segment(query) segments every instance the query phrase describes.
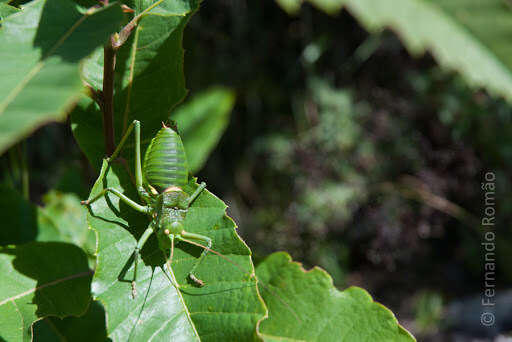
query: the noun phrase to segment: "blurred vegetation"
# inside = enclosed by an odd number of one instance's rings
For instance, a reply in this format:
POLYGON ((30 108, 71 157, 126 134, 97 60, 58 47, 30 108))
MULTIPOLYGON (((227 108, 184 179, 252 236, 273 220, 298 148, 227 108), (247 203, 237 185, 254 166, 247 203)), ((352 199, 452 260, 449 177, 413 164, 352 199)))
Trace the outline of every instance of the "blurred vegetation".
MULTIPOLYGON (((286 250, 309 267, 318 264, 327 269, 338 286, 361 285, 374 294, 377 300, 391 307, 420 340, 447 341, 457 337, 470 339, 472 333, 451 329, 441 311, 443 307, 469 296, 479 296, 482 290, 483 260, 479 222, 483 203, 480 186, 485 171, 494 171, 497 176, 497 260, 510 260, 511 187, 512 107, 503 100, 471 88, 462 77, 441 69, 429 54, 416 58, 411 57, 397 36, 388 30, 371 36, 345 11, 332 18, 305 4, 296 17, 289 17, 272 2, 205 2, 200 13, 191 22, 185 41, 187 52, 187 84, 193 93, 208 84, 220 83, 236 89, 237 101, 228 129, 200 175, 230 203, 230 211, 257 257, 276 250, 286 250), (208 57, 208 66, 202 63, 208 57)), ((512 275, 506 265, 498 263, 498 288, 510 287, 512 275)), ((477 333, 482 337, 498 334, 483 330, 477 333)), ((502 334, 512 328, 509 324, 498 329, 502 334)))
MULTIPOLYGON (((471 88, 461 76, 442 69, 429 54, 412 58, 396 34, 388 30, 370 35, 347 11, 331 17, 307 4, 294 16, 287 15, 274 1, 205 1, 184 32, 186 82, 192 96, 216 85, 228 87, 236 92, 236 103, 225 133, 198 176, 208 182, 208 187, 230 205, 229 212, 258 259, 275 250, 285 250, 307 266, 320 265, 330 272, 337 286, 359 285, 369 290, 376 300, 389 307, 420 341, 469 341, 475 336, 491 339, 512 331, 512 319, 505 320, 493 331, 482 329, 475 331, 455 322, 458 317, 448 317, 450 306, 482 294, 483 255, 479 223, 483 203, 481 185, 485 171, 494 171, 497 177, 496 227, 498 271, 496 278, 499 292, 512 287, 512 273, 506 262, 512 258, 512 233, 509 228, 512 220, 512 106, 502 99, 489 96, 485 91, 471 88)), ((24 182, 23 163, 30 165, 30 199, 56 209, 70 199, 56 191, 46 195, 51 188, 84 199, 95 175, 75 144, 68 125, 54 124, 42 128, 24 143, 13 148, 2 157, 2 180, 12 188, 22 189, 24 182), (24 160, 18 152, 26 148, 28 158, 24 160)))

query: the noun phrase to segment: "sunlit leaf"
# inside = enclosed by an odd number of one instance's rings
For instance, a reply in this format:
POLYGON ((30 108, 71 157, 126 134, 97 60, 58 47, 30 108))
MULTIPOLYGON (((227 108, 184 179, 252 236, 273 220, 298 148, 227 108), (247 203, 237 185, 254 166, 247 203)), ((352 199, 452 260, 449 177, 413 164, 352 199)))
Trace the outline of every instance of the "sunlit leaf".
POLYGON ((258 279, 265 286, 260 286, 261 292, 269 311, 268 318, 262 320, 259 326, 259 332, 264 341, 331 341, 342 342, 375 341, 411 342, 416 340, 406 330, 399 325, 392 312, 380 304, 373 301, 371 297, 364 289, 352 287, 344 291, 339 291, 333 286, 331 277, 324 271, 318 268, 308 271, 304 270, 300 264, 291 261, 291 257, 285 253, 275 253, 268 257, 258 265, 256 270, 258 279))
POLYGON ((22 341, 27 342, 32 340, 32 325, 37 319, 51 315, 61 317, 72 315, 80 315, 84 313, 90 300, 90 281, 92 273, 88 268, 87 259, 84 253, 77 247, 70 244, 54 242, 33 242, 18 246, 0 247, 0 299, 0 339, 11 342, 22 341))
POLYGON ((72 1, 46 0, 36 0, 25 5, 22 11, 9 16, 4 20, 0 29, 0 83, 0 153, 45 122, 62 119, 73 104, 80 97, 83 90, 77 64, 97 47, 103 44, 108 36, 118 28, 123 16, 120 6, 116 4, 103 8, 86 12, 72 1))
MULTIPOLYGON (((227 341, 231 340, 250 341, 256 339, 255 331, 257 321, 264 316, 265 310, 258 294, 249 250, 236 233, 234 222, 225 213, 226 205, 206 190, 195 200, 186 217, 185 230, 209 236, 213 241, 212 248, 226 256, 231 263, 210 252, 197 270, 197 275, 207 284, 199 289, 186 278, 194 262, 202 252, 202 248, 182 242, 177 245, 171 270, 180 286, 179 292, 162 272, 165 262, 163 252, 159 250, 153 234, 142 250, 142 259, 138 262, 137 291, 138 295, 133 299, 131 295, 131 282, 134 270, 133 254, 137 239, 148 226, 150 218, 136 212, 115 196, 108 195, 91 204, 88 220, 90 225, 98 234, 97 267, 92 286, 94 296, 103 303, 107 314, 107 329, 109 337, 116 341, 149 341, 152 337, 156 340, 161 338, 184 341, 227 341)), ((114 187, 137 202, 135 187, 122 164, 115 163, 110 167, 104 162, 99 178, 91 192, 92 197, 106 187, 114 187)), ((190 193, 198 186, 194 180, 183 189, 190 193)))
POLYGON ((19 9, 6 3, 4 3, 0 2, 0 24, 1 26, 1 22, 10 15, 15 13, 19 11, 19 9))

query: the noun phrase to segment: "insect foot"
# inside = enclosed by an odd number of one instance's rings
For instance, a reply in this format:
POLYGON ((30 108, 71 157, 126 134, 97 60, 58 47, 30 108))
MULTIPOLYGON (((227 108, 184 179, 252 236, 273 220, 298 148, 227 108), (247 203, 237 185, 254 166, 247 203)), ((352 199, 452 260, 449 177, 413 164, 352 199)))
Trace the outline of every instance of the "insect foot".
POLYGON ((205 285, 205 284, 202 280, 198 278, 194 275, 191 272, 189 275, 189 278, 193 281, 199 286, 201 287, 205 285))
POLYGON ((136 288, 136 284, 135 281, 132 281, 131 284, 131 291, 132 299, 136 299, 135 298, 137 294, 136 288))

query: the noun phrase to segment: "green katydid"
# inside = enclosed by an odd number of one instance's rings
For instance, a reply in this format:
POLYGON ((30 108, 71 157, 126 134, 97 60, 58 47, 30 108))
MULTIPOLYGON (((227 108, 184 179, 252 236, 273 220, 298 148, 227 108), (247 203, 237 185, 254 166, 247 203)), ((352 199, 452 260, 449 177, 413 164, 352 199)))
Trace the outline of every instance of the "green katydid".
MULTIPOLYGON (((109 193, 115 196, 132 208, 139 212, 146 214, 150 220, 149 228, 145 230, 136 245, 133 260, 132 297, 136 297, 137 268, 140 251, 153 232, 155 233, 159 247, 167 261, 167 267, 162 267, 163 273, 174 287, 180 292, 187 290, 180 287, 171 268, 174 251, 174 243, 181 241, 203 248, 202 254, 194 261, 190 270, 185 271, 191 281, 200 286, 204 284, 194 273, 209 252, 213 253, 230 263, 245 276, 243 287, 223 284, 223 292, 227 289, 234 292, 243 291, 244 286, 256 286, 254 270, 247 272, 247 268, 216 251, 211 249, 213 244, 212 239, 204 235, 187 232, 184 225, 188 212, 193 217, 190 207, 203 191, 207 185, 203 182, 194 190, 186 190, 192 194, 190 196, 182 189, 190 189, 186 157, 181 139, 175 130, 165 126, 160 129, 150 143, 146 151, 143 162, 141 164, 141 146, 140 125, 139 121, 134 121, 129 127, 112 155, 106 162, 111 163, 118 157, 132 132, 135 136, 135 183, 139 196, 146 205, 141 205, 126 196, 115 188, 104 188, 82 204, 89 205, 109 193), (251 278, 250 283, 245 282, 251 278)), ((129 341, 133 339, 137 340, 137 327, 144 323, 143 314, 146 300, 151 286, 150 282, 142 304, 133 325, 128 333, 120 327, 118 333, 129 341)), ((256 311, 250 313, 258 316, 262 308, 261 297, 244 293, 239 298, 244 298, 252 302, 256 311)), ((279 298, 285 307, 289 308, 288 304, 270 288, 258 281, 260 286, 279 298)), ((219 294, 219 287, 214 287, 209 293, 214 297, 219 294)), ((101 183, 107 173, 102 173, 98 181, 101 183)), ((148 323, 151 319, 146 318, 148 323)))
POLYGON ((189 208, 206 186, 204 182, 190 195, 184 192, 181 188, 187 184, 189 171, 185 151, 181 139, 177 132, 164 124, 152 140, 145 154, 143 166, 141 165, 140 122, 135 120, 128 128, 112 156, 107 159, 109 163, 117 158, 131 132, 134 131, 135 137, 135 179, 137 190, 141 199, 147 205, 140 205, 114 188, 106 188, 93 198, 80 202, 84 205, 89 205, 103 196, 107 193, 113 194, 132 208, 151 217, 151 223, 138 241, 134 254, 134 275, 132 283, 132 297, 136 295, 137 266, 140 251, 152 233, 156 235, 159 247, 165 255, 170 249, 168 265, 172 263, 175 241, 182 241, 203 247, 203 251, 189 272, 190 279, 200 286, 204 285, 203 281, 196 277, 194 272, 209 251, 211 251, 212 241, 209 237, 202 235, 188 232, 184 230, 184 221, 189 208))

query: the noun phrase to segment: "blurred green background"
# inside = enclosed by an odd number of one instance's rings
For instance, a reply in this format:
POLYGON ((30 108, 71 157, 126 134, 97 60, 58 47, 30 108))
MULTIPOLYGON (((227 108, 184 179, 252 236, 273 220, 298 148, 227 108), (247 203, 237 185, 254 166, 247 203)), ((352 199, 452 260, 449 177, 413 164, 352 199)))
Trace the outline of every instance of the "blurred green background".
MULTIPOLYGON (((207 160, 194 161, 205 166, 196 175, 207 182, 208 188, 226 202, 243 238, 251 248, 257 260, 274 251, 285 250, 308 267, 319 265, 328 271, 339 289, 355 284, 367 289, 377 301, 389 307, 403 325, 421 341, 506 341, 512 330, 512 271, 506 261, 512 260, 512 232, 509 225, 512 218, 512 105, 502 98, 470 86, 464 73, 455 73, 439 64, 435 54, 412 55, 395 31, 385 30, 372 33, 346 10, 330 16, 306 3, 292 16, 273 1, 206 0, 185 31, 185 72, 190 99, 216 85, 233 89, 236 100, 225 132, 207 160), (480 186, 487 171, 496 173, 496 307, 497 322, 490 328, 480 324, 481 300, 484 289, 484 256, 481 221, 484 194, 480 186)), ((74 141, 68 124, 50 124, 37 131, 25 144, 15 147, 2 157, 2 182, 13 188, 21 189, 23 162, 30 166, 30 199, 37 203, 55 207, 59 196, 87 197, 95 175, 74 141), (20 158, 22 149, 26 150, 28 158, 20 158)), ((492 41, 492 51, 507 51, 512 41, 512 25, 506 24, 509 40, 492 41)), ((480 23, 489 30, 502 28, 497 20, 480 23)))

